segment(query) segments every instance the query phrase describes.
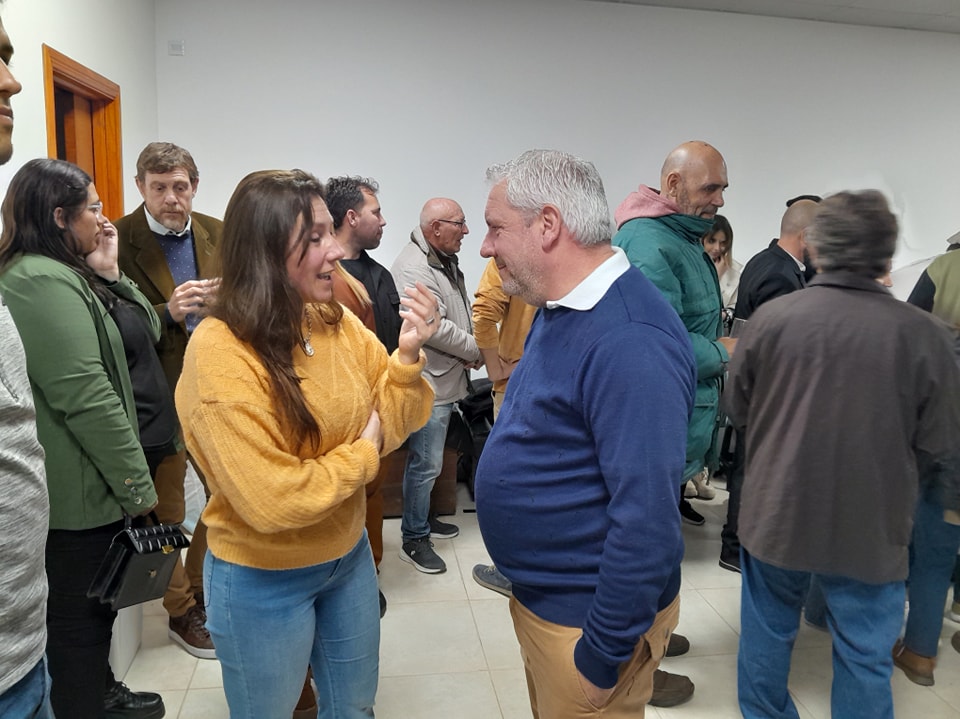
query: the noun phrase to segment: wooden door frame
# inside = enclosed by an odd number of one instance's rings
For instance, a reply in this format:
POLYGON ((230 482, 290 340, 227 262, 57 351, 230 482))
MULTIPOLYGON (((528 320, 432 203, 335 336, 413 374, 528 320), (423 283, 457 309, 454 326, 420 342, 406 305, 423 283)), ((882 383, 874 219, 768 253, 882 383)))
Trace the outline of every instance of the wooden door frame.
POLYGON ((54 89, 60 87, 93 101, 92 121, 93 125, 94 163, 97 189, 104 206, 104 212, 107 217, 117 218, 124 215, 121 139, 120 86, 43 43, 43 71, 49 158, 57 158, 56 118, 54 89))

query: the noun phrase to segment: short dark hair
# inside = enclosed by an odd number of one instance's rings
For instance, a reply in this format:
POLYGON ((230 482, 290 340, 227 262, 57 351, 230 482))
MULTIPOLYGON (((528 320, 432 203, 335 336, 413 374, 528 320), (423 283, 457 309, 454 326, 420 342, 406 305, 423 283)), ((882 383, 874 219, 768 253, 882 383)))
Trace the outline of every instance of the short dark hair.
POLYGON ((169 142, 151 142, 141 152, 137 161, 137 179, 143 182, 147 172, 158 174, 165 174, 178 168, 182 168, 187 171, 191 183, 197 182, 199 178, 199 173, 193 157, 187 150, 169 142))
POLYGON ((847 191, 835 194, 822 201, 817 215, 807 229, 806 239, 815 252, 815 263, 821 271, 846 271, 873 279, 881 276, 887 272, 889 262, 895 252, 898 232, 898 223, 883 194, 875 189, 856 192, 847 191))
POLYGON ((342 176, 328 179, 325 189, 327 207, 333 219, 334 230, 339 230, 345 218, 346 213, 351 209, 356 211, 360 209, 364 202, 363 190, 375 195, 379 192, 379 184, 371 178, 365 178, 357 176, 342 176))
POLYGON ((790 199, 786 200, 786 207, 788 208, 797 202, 803 200, 807 200, 819 203, 822 201, 822 197, 818 195, 805 194, 803 195, 799 195, 790 199))

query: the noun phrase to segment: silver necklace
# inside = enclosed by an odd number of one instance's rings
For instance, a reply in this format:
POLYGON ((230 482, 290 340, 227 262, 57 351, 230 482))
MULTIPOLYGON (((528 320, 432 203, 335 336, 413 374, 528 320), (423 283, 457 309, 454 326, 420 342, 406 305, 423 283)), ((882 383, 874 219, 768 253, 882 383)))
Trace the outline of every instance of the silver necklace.
POLYGON ((302 339, 302 348, 307 357, 314 357, 315 351, 310 341, 312 336, 312 321, 310 315, 309 308, 305 308, 307 328, 307 336, 302 339))

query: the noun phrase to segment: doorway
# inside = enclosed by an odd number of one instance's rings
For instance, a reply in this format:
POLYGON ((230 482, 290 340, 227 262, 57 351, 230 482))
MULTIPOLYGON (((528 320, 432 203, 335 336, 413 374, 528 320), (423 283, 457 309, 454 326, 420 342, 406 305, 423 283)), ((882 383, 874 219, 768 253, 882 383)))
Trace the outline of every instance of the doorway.
POLYGON ((74 162, 92 177, 104 206, 104 214, 109 218, 118 218, 124 214, 122 171, 120 104, 120 86, 49 46, 43 45, 44 82, 49 157, 74 162))

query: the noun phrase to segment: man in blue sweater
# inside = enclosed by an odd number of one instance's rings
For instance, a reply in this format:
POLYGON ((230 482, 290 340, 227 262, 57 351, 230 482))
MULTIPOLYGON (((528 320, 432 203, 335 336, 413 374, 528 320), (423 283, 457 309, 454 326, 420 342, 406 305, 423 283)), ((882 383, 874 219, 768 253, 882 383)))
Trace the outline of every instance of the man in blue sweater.
POLYGON ((477 470, 476 499, 482 537, 496 565, 512 583, 511 614, 524 659, 533 713, 539 719, 597 716, 641 718, 653 689, 653 674, 666 649, 679 612, 680 561, 683 551, 676 491, 685 465, 685 439, 696 387, 696 367, 688 333, 661 293, 610 244, 611 226, 602 181, 591 163, 556 151, 528 151, 515 160, 487 171, 492 186, 484 215, 488 228, 480 255, 495 258, 506 292, 540 308, 477 470))

